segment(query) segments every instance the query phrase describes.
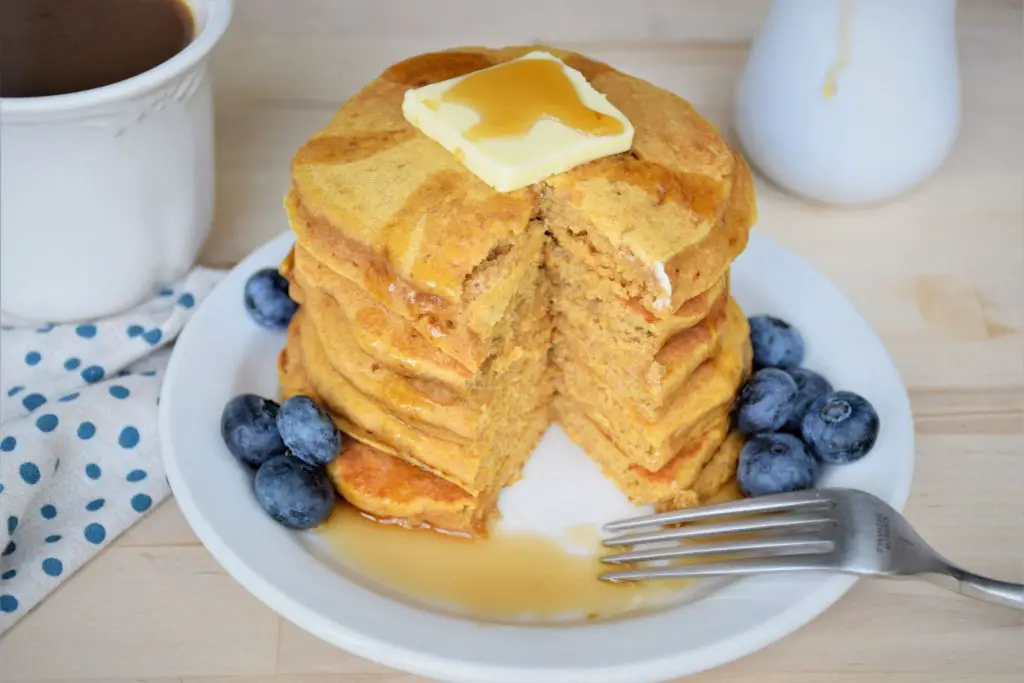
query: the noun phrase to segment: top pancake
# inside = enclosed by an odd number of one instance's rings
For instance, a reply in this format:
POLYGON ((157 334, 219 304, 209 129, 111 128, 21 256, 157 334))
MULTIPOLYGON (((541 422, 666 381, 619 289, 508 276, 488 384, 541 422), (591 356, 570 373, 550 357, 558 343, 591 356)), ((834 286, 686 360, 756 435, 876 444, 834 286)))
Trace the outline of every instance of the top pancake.
MULTIPOLYGON (((600 240, 625 260, 643 265, 643 276, 652 288, 659 285, 653 269, 660 265, 670 281, 686 277, 670 267, 672 259, 704 241, 727 213, 737 175, 749 179, 749 170, 720 137, 714 127, 680 97, 579 55, 550 50, 582 74, 630 119, 636 131, 630 152, 595 160, 530 187, 510 193, 497 193, 461 165, 454 156, 411 126, 402 116, 401 103, 405 90, 441 81, 520 57, 537 47, 519 47, 502 49, 468 48, 417 56, 394 65, 347 102, 324 129, 312 137, 293 158, 290 209, 300 243, 327 263, 338 253, 369 254, 390 275, 417 290, 455 304, 467 297, 466 284, 481 265, 515 245, 544 202, 568 209, 599 231, 600 240)), ((744 193, 740 209, 743 242, 754 217, 753 193, 744 193)))

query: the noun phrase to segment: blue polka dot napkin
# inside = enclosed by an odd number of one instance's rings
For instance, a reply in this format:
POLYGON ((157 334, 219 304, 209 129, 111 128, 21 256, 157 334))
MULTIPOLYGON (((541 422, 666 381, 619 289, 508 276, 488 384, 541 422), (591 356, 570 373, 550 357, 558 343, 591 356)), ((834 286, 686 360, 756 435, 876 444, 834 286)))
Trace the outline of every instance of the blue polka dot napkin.
POLYGON ((0 332, 0 593, 0 634, 4 633, 70 575, 168 495, 156 431, 158 396, 169 347, 201 300, 223 276, 221 271, 199 268, 136 309, 113 318, 77 325, 11 326, 6 318, 0 332))

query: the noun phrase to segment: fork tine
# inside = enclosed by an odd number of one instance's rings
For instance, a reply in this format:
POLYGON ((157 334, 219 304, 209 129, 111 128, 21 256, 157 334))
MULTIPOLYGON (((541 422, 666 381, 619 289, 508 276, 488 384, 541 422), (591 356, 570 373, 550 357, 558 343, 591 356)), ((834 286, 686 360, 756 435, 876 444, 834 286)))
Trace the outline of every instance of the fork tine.
POLYGON ((606 531, 615 532, 648 526, 671 524, 730 516, 832 506, 832 500, 820 490, 787 493, 703 506, 615 521, 603 525, 606 531))
POLYGON ((807 531, 826 526, 835 524, 835 520, 823 515, 785 514, 753 519, 747 519, 715 524, 686 526, 656 531, 626 534, 604 540, 603 544, 608 547, 643 544, 682 539, 764 531, 807 531))
POLYGON ((601 561, 608 564, 619 564, 680 558, 741 553, 774 553, 797 554, 828 553, 835 547, 833 541, 812 536, 790 536, 768 536, 755 539, 730 541, 719 543, 693 544, 668 548, 634 551, 603 556, 601 561))
POLYGON ((729 575, 735 576, 762 573, 774 573, 791 571, 820 570, 830 566, 824 556, 791 555, 780 557, 773 557, 757 559, 743 559, 728 561, 685 564, 604 573, 598 577, 602 580, 615 583, 655 579, 682 578, 693 577, 729 575))

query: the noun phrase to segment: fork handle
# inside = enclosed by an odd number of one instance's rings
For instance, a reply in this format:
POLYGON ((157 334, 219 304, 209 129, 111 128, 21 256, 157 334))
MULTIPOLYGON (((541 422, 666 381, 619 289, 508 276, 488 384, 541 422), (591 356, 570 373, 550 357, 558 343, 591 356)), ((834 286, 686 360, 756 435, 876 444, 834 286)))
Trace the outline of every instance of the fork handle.
POLYGON ((946 565, 941 572, 928 574, 927 578, 932 582, 942 587, 968 597, 1019 609, 1024 611, 1024 584, 1003 581, 981 576, 952 565, 946 565))

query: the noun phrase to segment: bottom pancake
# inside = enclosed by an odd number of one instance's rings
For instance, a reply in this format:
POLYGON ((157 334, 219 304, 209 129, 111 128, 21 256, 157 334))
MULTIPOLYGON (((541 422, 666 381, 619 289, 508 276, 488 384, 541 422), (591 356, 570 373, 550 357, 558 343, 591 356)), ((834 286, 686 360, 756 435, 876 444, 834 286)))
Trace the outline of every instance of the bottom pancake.
POLYGON ((736 463, 743 440, 737 432, 730 433, 729 412, 724 409, 716 411, 696 429, 697 436, 682 446, 670 462, 658 471, 651 472, 631 462, 597 423, 589 419, 585 413, 564 396, 558 395, 553 402, 553 416, 568 434, 602 469, 605 475, 636 504, 653 504, 659 511, 691 507, 701 504, 718 492, 736 472, 736 463))
MULTIPOLYGON (((327 468, 332 483, 339 494, 355 507, 382 520, 400 520, 408 526, 429 526, 439 530, 482 537, 496 512, 496 502, 501 489, 517 481, 523 467, 550 423, 549 409, 550 385, 546 378, 536 390, 541 402, 532 412, 527 412, 508 433, 509 455, 498 468, 493 478, 476 497, 455 484, 373 446, 348 435, 341 453, 327 468)), ((282 399, 304 394, 322 405, 323 400, 307 373, 297 346, 286 346, 279 355, 278 370, 282 399)))
POLYGON ((382 521, 399 520, 401 524, 411 527, 426 526, 438 530, 484 537, 489 526, 497 514, 497 502, 501 489, 517 481, 527 460, 549 424, 548 409, 544 406, 523 420, 517 442, 521 447, 500 466, 496 482, 475 497, 453 484, 392 455, 350 439, 340 454, 326 469, 335 488, 350 504, 382 521))

